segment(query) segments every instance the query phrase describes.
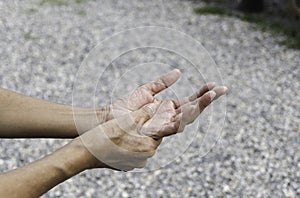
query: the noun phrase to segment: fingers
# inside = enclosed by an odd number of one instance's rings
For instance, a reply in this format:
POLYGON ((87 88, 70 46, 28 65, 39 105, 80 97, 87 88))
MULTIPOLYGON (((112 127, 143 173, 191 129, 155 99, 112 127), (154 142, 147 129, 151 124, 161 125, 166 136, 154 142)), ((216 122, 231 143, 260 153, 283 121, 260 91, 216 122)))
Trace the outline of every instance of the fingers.
POLYGON ((157 137, 154 138, 160 138, 172 135, 182 131, 182 129, 179 129, 182 127, 181 124, 183 113, 179 113, 181 114, 176 115, 173 122, 172 122, 165 126, 158 132, 157 137))
POLYGON ((227 93, 228 89, 227 87, 222 86, 218 86, 207 92, 199 98, 193 101, 180 106, 181 107, 175 110, 178 115, 181 111, 182 114, 183 112, 182 121, 178 129, 179 132, 183 130, 186 125, 193 122, 206 107, 210 105, 213 100, 215 100, 226 93, 227 93))
POLYGON ((177 108, 176 112, 179 113, 182 111, 182 107, 186 104, 190 103, 191 102, 195 102, 192 104, 199 103, 200 111, 200 112, 204 110, 204 108, 208 106, 211 102, 213 96, 213 100, 215 100, 217 99, 228 92, 228 88, 224 86, 215 86, 215 83, 208 83, 208 84, 204 86, 197 92, 192 95, 193 96, 182 98, 185 100, 177 101, 173 101, 175 106, 175 108, 177 108), (216 94, 215 96, 213 95, 216 94))
POLYGON ((216 83, 215 82, 211 82, 207 84, 200 88, 200 90, 196 92, 196 93, 189 97, 190 101, 192 101, 198 98, 199 97, 200 97, 208 91, 212 90, 216 85, 216 83))
POLYGON ((214 99, 215 100, 219 98, 221 96, 227 93, 228 92, 228 88, 224 86, 219 86, 214 88, 213 87, 213 91, 217 94, 216 95, 214 99))
POLYGON ((135 121, 133 122, 139 126, 141 126, 147 121, 151 118, 152 118, 156 111, 159 105, 160 104, 152 103, 147 105, 146 105, 139 109, 140 110, 135 111, 130 114, 131 118, 135 121))
POLYGON ((217 99, 221 96, 227 93, 228 92, 228 88, 224 86, 219 86, 214 88, 212 88, 214 89, 206 93, 201 97, 195 101, 194 102, 194 103, 198 103, 199 109, 199 113, 201 113, 212 101, 217 99))
POLYGON ((194 100, 194 104, 196 104, 199 108, 199 112, 198 112, 199 114, 213 101, 216 96, 217 95, 215 91, 210 91, 206 93, 201 97, 195 101, 194 100))
POLYGON ((188 97, 191 101, 187 102, 184 104, 179 106, 179 108, 175 109, 175 106, 171 105, 173 103, 168 103, 167 101, 163 101, 160 105, 155 116, 145 124, 141 131, 142 131, 142 134, 149 136, 156 139, 175 134, 175 133, 184 131, 185 126, 193 122, 199 115, 211 102, 227 92, 228 89, 226 87, 222 86, 215 87, 215 83, 209 83, 202 87, 199 91, 192 95, 193 96, 188 97), (169 116, 173 114, 173 118, 169 116))
POLYGON ((187 103, 195 100, 200 97, 208 91, 213 89, 216 85, 216 83, 214 82, 210 82, 203 86, 196 92, 192 95, 188 97, 184 97, 184 98, 178 100, 174 100, 173 102, 175 106, 175 108, 179 108, 178 107, 187 103))
MULTIPOLYGON (((153 103, 151 103, 142 107, 138 110, 132 112, 126 115, 121 116, 113 120, 116 124, 121 130, 122 132, 131 133, 135 131, 140 128, 141 128, 141 126, 151 118, 152 118, 156 111, 159 105, 160 104, 153 103)), ((104 124, 103 124, 104 126, 106 125, 104 124)))
POLYGON ((180 70, 176 69, 173 70, 163 75, 158 79, 152 82, 146 84, 142 86, 150 91, 151 91, 152 95, 154 95, 165 89, 169 87, 173 84, 179 79, 180 75, 180 70))

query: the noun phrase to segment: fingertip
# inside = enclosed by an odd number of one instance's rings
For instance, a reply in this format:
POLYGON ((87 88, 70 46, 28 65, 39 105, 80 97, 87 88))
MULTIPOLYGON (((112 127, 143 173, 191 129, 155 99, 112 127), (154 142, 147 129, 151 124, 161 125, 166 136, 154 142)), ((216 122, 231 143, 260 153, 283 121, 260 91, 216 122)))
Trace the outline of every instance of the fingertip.
POLYGON ((176 68, 172 70, 173 72, 179 74, 180 76, 181 72, 178 68, 176 68))
POLYGON ((208 84, 207 82, 207 86, 209 90, 210 90, 216 86, 216 82, 209 82, 208 84))
POLYGON ((222 86, 224 93, 228 93, 229 89, 225 86, 222 86))
POLYGON ((216 92, 219 92, 220 95, 220 96, 226 94, 228 92, 228 88, 225 86, 220 86, 219 89, 219 91, 217 89, 216 92))
POLYGON ((177 81, 180 77, 181 72, 180 71, 179 69, 174 69, 164 74, 158 79, 149 85, 152 85, 151 89, 153 93, 152 94, 154 95, 165 89, 169 87, 177 81), (157 84, 162 85, 164 86, 157 86, 157 84), (155 85, 154 87, 152 86, 155 85))
POLYGON ((215 91, 217 94, 218 95, 214 98, 216 99, 221 96, 227 93, 228 92, 228 88, 225 86, 219 86, 215 87, 212 91, 215 91))
POLYGON ((174 83, 179 79, 181 75, 181 71, 180 70, 176 68, 177 69, 174 69, 168 73, 172 75, 169 76, 171 77, 170 81, 166 83, 168 87, 172 85, 174 83))

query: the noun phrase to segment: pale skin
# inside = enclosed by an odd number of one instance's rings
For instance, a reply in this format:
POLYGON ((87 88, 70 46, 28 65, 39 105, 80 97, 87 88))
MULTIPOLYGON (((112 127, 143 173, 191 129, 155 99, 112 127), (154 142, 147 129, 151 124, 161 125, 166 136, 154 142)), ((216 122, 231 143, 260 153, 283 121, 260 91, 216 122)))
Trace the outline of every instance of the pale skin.
MULTIPOLYGON (((130 170, 144 167, 148 158, 153 156, 163 137, 171 135, 182 131, 186 125, 194 121, 197 117, 211 102, 227 92, 227 88, 210 83, 202 87, 193 95, 179 100, 161 101, 155 99, 154 95, 167 88, 177 81, 180 75, 180 70, 173 70, 154 81, 141 86, 122 98, 107 106, 95 109, 98 118, 90 128, 86 128, 84 133, 79 136, 74 123, 72 107, 32 98, 14 93, 0 88, 0 138, 36 138, 40 137, 59 138, 75 138, 68 144, 50 155, 23 167, 0 174, 0 197, 38 197, 60 183, 85 170, 95 168, 109 168, 117 170, 130 170)), ((94 119, 95 111, 90 109, 76 108, 75 113, 84 120, 94 119)))

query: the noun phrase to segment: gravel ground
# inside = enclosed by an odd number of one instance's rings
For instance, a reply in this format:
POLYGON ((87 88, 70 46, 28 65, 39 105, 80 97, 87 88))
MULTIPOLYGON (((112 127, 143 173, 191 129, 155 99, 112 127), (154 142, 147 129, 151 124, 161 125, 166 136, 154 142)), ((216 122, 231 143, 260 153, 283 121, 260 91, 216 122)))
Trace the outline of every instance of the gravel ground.
MULTIPOLYGON (((172 67, 179 67, 185 77, 178 85, 176 94, 188 94, 194 86, 214 77, 229 87, 230 93, 215 104, 215 108, 209 108, 200 118, 200 135, 194 138, 188 149, 171 163, 160 169, 150 172, 137 173, 133 172, 123 173, 107 170, 95 170, 83 172, 49 191, 44 197, 300 197, 300 57, 300 51, 287 49, 268 33, 256 30, 251 24, 235 18, 224 18, 217 16, 201 16, 193 13, 194 4, 189 1, 178 0, 168 1, 118 1, 114 0, 98 1, 71 1, 63 6, 44 3, 48 1, 26 0, 28 1, 0 1, 0 86, 31 96, 72 105, 72 91, 77 71, 84 58, 102 40, 122 30, 135 27, 151 25, 170 27, 186 33, 202 43, 216 62, 222 79, 209 67, 198 66, 205 78, 195 78, 191 63, 169 52, 150 49, 140 49, 118 57, 100 79, 104 84, 99 84, 99 105, 103 105, 124 92, 172 67), (205 124, 211 112, 223 112, 226 104, 226 117, 224 125, 218 122, 223 128, 220 139, 208 154, 203 156, 203 151, 211 148, 216 138, 204 138, 206 128, 205 124), (123 75, 123 69, 131 65, 154 61, 169 65, 152 67, 144 65, 137 75, 130 73, 124 77, 131 83, 119 85, 111 82, 123 75), (109 91, 117 86, 115 93, 109 91)), ((55 150, 68 142, 68 140, 43 139, 39 140, 6 140, 0 140, 0 171, 6 171, 27 164, 55 150)), ((92 83, 80 80, 79 86, 82 91, 77 102, 85 101, 92 83)), ((189 45, 175 40, 176 46, 188 51, 189 45)), ((99 55, 99 60, 105 60, 113 51, 105 51, 99 55)), ((133 41, 124 36, 122 42, 129 46, 133 41)), ((217 121, 224 119, 224 114, 215 116, 217 121)), ((99 69, 105 69, 100 61, 99 69)), ((136 39, 136 43, 147 41, 136 39)), ((164 95, 172 95, 171 91, 164 95)), ((197 6, 205 4, 200 2, 197 6)))

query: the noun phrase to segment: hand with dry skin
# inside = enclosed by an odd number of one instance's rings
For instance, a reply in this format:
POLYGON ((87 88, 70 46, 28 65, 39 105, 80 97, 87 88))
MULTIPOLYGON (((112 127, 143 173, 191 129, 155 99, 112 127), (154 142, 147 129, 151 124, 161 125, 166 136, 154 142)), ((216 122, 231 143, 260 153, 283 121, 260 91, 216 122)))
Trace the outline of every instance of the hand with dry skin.
POLYGON ((154 96, 165 89, 169 87, 173 84, 178 80, 180 76, 180 72, 177 68, 163 75, 156 80, 152 82, 150 82, 140 86, 125 96, 124 96, 120 98, 115 101, 114 102, 110 108, 110 110, 108 116, 108 120, 113 119, 136 110, 147 104, 154 102, 155 99, 154 96))
POLYGON ((87 132, 80 137, 83 143, 87 148, 99 161, 99 166, 108 165, 108 167, 121 170, 130 170, 134 168, 140 168, 145 166, 148 158, 152 157, 162 138, 182 131, 186 125, 194 121, 197 117, 211 102, 227 92, 227 88, 222 86, 215 86, 215 83, 209 83, 201 88, 198 92, 189 97, 186 97, 180 100, 170 101, 161 101, 155 100, 151 103, 144 106, 138 110, 129 113, 107 122, 87 132))
MULTIPOLYGON (((1 112, 0 127, 0 137, 9 138, 72 138, 77 137, 79 132, 80 134, 108 121, 136 110, 147 104, 151 103, 155 101, 155 94, 157 94, 170 86, 178 80, 180 76, 180 70, 175 69, 161 76, 158 80, 142 85, 127 95, 115 101, 112 105, 108 105, 94 109, 89 109, 59 104, 22 95, 0 88, 0 108, 1 112), (77 126, 75 126, 74 117, 76 121, 77 126)), ((173 102, 178 110, 178 105, 183 104, 187 101, 194 100, 200 97, 209 90, 214 88, 213 84, 202 87, 202 88, 191 97, 187 97, 173 102)))
POLYGON ((148 158, 152 157, 161 141, 142 134, 140 131, 146 121, 150 119, 154 114, 159 104, 152 103, 143 107, 138 110, 109 121, 87 132, 74 140, 79 142, 79 139, 95 158, 94 162, 95 166, 90 168, 107 167, 120 170, 131 170, 135 168, 141 168, 145 166, 148 158))
MULTIPOLYGON (((110 109, 108 115, 108 120, 110 120, 131 112, 137 110, 143 106, 150 103, 154 102, 158 102, 166 104, 171 102, 166 100, 162 101, 158 101, 155 97, 155 95, 169 87, 176 82, 179 78, 181 73, 179 69, 175 69, 166 73, 160 77, 156 80, 142 85, 131 92, 127 95, 116 100, 109 109, 110 109)), ((199 110, 202 109, 201 112, 209 103, 204 99, 208 97, 206 96, 200 100, 198 99, 209 91, 213 89, 216 94, 217 95, 215 99, 222 95, 222 94, 226 93, 227 89, 226 87, 219 87, 215 89, 215 83, 209 83, 202 87, 195 93, 191 96, 182 98, 182 99, 172 101, 175 109, 182 109, 182 105, 193 102, 195 103, 200 102, 199 106, 199 110)), ((213 95, 215 93, 209 92, 213 95)))
MULTIPOLYGON (((161 76, 156 80, 140 86, 132 91, 128 94, 114 101, 112 105, 108 105, 104 107, 96 109, 98 117, 98 121, 102 121, 101 122, 93 121, 93 117, 83 116, 76 120, 78 125, 77 128, 80 132, 84 132, 96 125, 103 123, 104 120, 107 121, 117 118, 139 109, 145 105, 153 102, 161 104, 160 112, 159 116, 172 116, 172 119, 179 120, 184 112, 192 117, 185 118, 181 124, 182 124, 179 130, 182 131, 185 125, 193 121, 201 112, 206 106, 210 104, 209 94, 216 94, 216 99, 227 91, 227 87, 216 87, 215 83, 209 83, 200 88, 197 92, 190 96, 182 98, 178 100, 156 100, 155 95, 168 88, 178 80, 180 76, 180 70, 175 69, 169 72, 168 72, 161 76), (191 110, 194 114, 189 114, 191 110), (86 123, 93 123, 86 125, 86 123), (172 113, 169 111, 175 111, 172 113)), ((150 127, 145 130, 145 134, 152 134, 151 130, 157 131, 157 126, 163 126, 162 131, 175 131, 170 128, 176 128, 178 122, 173 121, 167 125, 162 125, 153 121, 150 121, 156 126, 155 130, 150 127)), ((155 120, 161 121, 160 117, 156 116, 155 120)), ((75 110, 75 115, 80 115, 82 114, 77 114, 75 110)))
POLYGON ((161 138, 165 134, 169 133, 170 134, 183 131, 186 125, 194 121, 197 117, 211 102, 227 92, 227 88, 223 86, 216 86, 216 84, 212 82, 201 87, 197 92, 190 96, 182 98, 178 100, 156 100, 155 95, 174 84, 180 78, 180 70, 175 69, 163 75, 153 82, 147 83, 137 88, 127 95, 116 100, 112 105, 109 113, 108 120, 124 115, 136 110, 145 105, 151 103, 159 104, 158 114, 157 114, 143 126, 142 130, 143 134, 156 138, 161 138))
MULTIPOLYGON (((153 96, 173 84, 180 76, 179 70, 174 70, 159 78, 159 80, 141 86, 125 97, 116 101, 111 107, 106 107, 96 110, 98 115, 103 114, 102 118, 110 118, 101 120, 101 124, 97 123, 90 129, 86 128, 86 133, 75 139, 65 146, 42 159, 20 168, 0 174, 0 197, 38 197, 53 187, 71 177, 87 169, 104 167, 122 170, 129 170, 140 167, 144 167, 148 158, 153 156, 163 137, 182 131, 186 125, 190 123, 214 100, 226 93, 227 88, 210 83, 204 86, 192 96, 172 101, 158 101, 153 96)), ((31 98, 2 89, 0 89, 0 102, 1 115, 0 125, 0 137, 73 137, 77 135, 73 119, 73 112, 71 107, 31 98)), ((94 110, 78 108, 77 112, 84 121, 94 117, 94 110)))
POLYGON ((210 103, 226 93, 228 89, 223 86, 215 86, 215 83, 209 83, 204 86, 197 92, 191 96, 183 98, 179 100, 168 100, 161 101, 155 100, 154 103, 159 105, 158 109, 155 115, 142 126, 141 132, 146 135, 158 139, 179 132, 183 131, 185 126, 193 122, 200 114, 210 103))
POLYGON ((88 131, 81 136, 76 138, 67 145, 47 156, 28 165, 0 174, 0 197, 38 197, 60 183, 73 176, 85 170, 93 168, 109 168, 121 170, 132 170, 133 168, 144 167, 148 158, 152 156, 161 141, 141 134, 140 130, 144 123, 153 116, 157 108, 158 104, 151 104, 141 108, 138 110, 112 120, 105 123, 88 131))

